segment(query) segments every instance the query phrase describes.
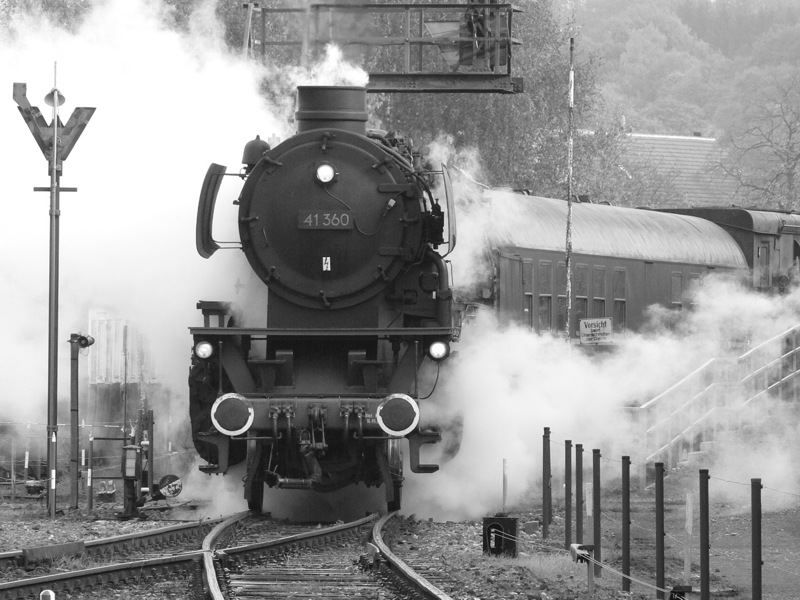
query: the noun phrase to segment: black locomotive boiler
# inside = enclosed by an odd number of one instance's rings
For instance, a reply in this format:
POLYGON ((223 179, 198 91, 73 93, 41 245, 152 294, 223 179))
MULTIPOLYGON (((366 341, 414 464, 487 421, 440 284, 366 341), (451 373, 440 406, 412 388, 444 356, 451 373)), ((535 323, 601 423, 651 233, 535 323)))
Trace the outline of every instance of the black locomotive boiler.
MULTIPOLYGON (((249 311, 245 328, 228 301, 199 301, 204 326, 189 328, 194 341, 189 381, 192 430, 196 449, 207 462, 200 470, 225 474, 229 466, 246 460, 245 496, 251 509, 261 510, 265 486, 326 492, 358 483, 385 487, 389 509, 399 508, 403 476, 400 440, 408 440, 410 470, 431 473, 439 467, 420 463, 420 446, 441 440, 438 429, 419 427, 435 378, 421 379, 420 369, 446 359, 456 332, 451 287, 442 249, 452 250, 455 242, 451 200, 443 208, 428 187, 437 174, 422 169, 418 155, 401 137, 367 129, 366 91, 363 87, 298 87, 297 134, 272 148, 257 138, 245 147, 244 183, 238 202, 238 224, 242 250, 255 274, 266 284, 261 310, 249 311)), ((225 167, 211 164, 202 186, 197 219, 197 250, 206 259, 220 247, 211 237, 212 215, 225 167)))

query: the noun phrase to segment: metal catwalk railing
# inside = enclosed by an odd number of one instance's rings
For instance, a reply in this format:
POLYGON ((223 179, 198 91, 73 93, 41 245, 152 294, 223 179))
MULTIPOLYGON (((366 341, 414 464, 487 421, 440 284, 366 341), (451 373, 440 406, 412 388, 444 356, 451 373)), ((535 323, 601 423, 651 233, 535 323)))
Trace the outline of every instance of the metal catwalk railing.
POLYGON ((713 441, 719 432, 737 429, 752 421, 764 410, 766 399, 798 401, 798 376, 800 372, 800 325, 791 328, 753 347, 736 358, 712 358, 664 391, 638 406, 627 408, 632 418, 634 431, 640 436, 642 452, 639 457, 640 476, 645 478, 655 462, 662 462, 668 470, 688 459, 691 452, 701 451, 703 443, 713 441))

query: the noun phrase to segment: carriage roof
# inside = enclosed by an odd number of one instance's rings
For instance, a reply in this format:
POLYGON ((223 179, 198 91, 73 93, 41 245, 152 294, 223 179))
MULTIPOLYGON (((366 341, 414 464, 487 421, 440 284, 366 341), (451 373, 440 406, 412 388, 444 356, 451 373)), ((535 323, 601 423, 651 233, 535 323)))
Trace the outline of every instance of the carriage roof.
MULTIPOLYGON (((710 221, 698 217, 639 209, 584 203, 573 203, 572 247, 574 253, 652 261, 693 264, 731 268, 746 268, 747 264, 740 247, 721 227, 710 221)), ((500 248, 516 247, 556 251, 565 251, 566 227, 568 205, 565 201, 501 191, 489 192, 493 215, 491 231, 487 232, 491 245, 500 248)))

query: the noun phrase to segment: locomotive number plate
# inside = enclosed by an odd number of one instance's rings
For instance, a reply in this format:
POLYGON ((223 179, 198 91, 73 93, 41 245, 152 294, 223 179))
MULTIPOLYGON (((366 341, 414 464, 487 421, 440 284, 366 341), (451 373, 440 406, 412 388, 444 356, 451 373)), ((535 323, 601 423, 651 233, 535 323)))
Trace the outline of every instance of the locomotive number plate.
POLYGON ((344 230, 353 228, 353 219, 351 213, 347 211, 317 211, 301 210, 298 214, 298 229, 307 229, 344 230))

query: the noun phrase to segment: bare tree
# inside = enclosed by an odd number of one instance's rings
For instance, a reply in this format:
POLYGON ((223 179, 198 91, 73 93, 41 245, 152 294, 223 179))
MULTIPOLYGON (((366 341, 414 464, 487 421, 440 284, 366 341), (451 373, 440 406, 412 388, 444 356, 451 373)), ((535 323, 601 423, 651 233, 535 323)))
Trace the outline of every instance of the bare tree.
POLYGON ((796 69, 774 68, 766 75, 744 77, 736 87, 739 93, 739 101, 731 112, 723 143, 727 151, 727 157, 721 164, 723 171, 738 183, 738 196, 755 205, 789 211, 798 209, 798 168, 800 164, 800 73, 796 69))

